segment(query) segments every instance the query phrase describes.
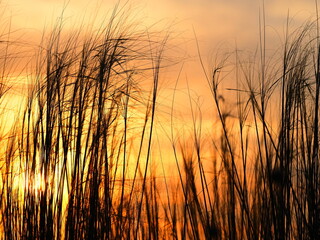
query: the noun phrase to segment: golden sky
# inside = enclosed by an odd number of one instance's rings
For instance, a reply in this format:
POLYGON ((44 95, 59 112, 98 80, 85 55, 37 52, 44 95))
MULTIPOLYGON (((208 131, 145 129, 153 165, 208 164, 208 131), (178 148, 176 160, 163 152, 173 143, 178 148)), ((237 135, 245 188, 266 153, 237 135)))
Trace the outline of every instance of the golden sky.
MULTIPOLYGON (((197 56, 194 31, 199 42, 201 53, 205 60, 209 60, 217 49, 223 49, 234 50, 236 45, 238 49, 253 51, 257 48, 259 37, 259 11, 262 12, 263 0, 257 0, 142 0, 119 1, 125 3, 130 10, 134 19, 138 21, 139 25, 147 27, 155 23, 159 30, 167 30, 170 26, 170 31, 175 32, 171 40, 176 42, 182 52, 174 53, 177 55, 190 56, 189 61, 195 60, 197 56)), ((50 29, 64 10, 65 30, 78 26, 82 23, 91 24, 96 17, 96 24, 101 24, 101 19, 111 12, 118 0, 2 0, 1 5, 4 13, 2 19, 11 20, 11 28, 19 31, 28 42, 38 43, 44 29, 50 29)), ((264 4, 266 20, 267 48, 278 48, 284 37, 287 16, 289 11, 292 27, 300 26, 304 22, 315 16, 315 0, 266 0, 264 4)), ((186 74, 191 77, 198 73, 193 71, 186 74)))
MULTIPOLYGON (((199 64, 195 38, 195 31, 204 61, 210 63, 217 50, 228 51, 234 51, 236 47, 241 50, 255 51, 259 42, 259 12, 262 12, 263 0, 257 0, 139 0, 127 0, 119 3, 126 3, 134 19, 138 21, 140 27, 147 27, 155 23, 155 29, 174 32, 170 43, 179 47, 179 51, 173 53, 176 59, 185 58, 185 75, 192 80, 202 71, 199 64)), ((11 22, 11 30, 18 30, 17 34, 25 42, 29 42, 31 46, 37 46, 44 30, 50 29, 61 15, 63 8, 65 23, 64 30, 74 29, 81 24, 91 24, 96 17, 95 24, 101 24, 101 20, 110 13, 118 1, 112 0, 1 0, 2 14, 1 21, 11 22)), ((283 41, 288 12, 290 17, 290 25, 293 29, 315 16, 315 0, 265 0, 264 6, 266 19, 267 49, 278 49, 283 41)), ((177 75, 175 68, 174 75, 166 74, 175 79, 177 75)))
MULTIPOLYGON (((241 45, 252 46, 257 40, 258 32, 259 8, 262 9, 262 1, 256 0, 164 0, 160 1, 156 0, 129 0, 127 5, 133 9, 133 13, 139 18, 143 19, 146 25, 160 21, 164 24, 174 23, 178 31, 182 31, 189 37, 193 35, 192 30, 194 28, 200 40, 205 42, 208 46, 227 41, 232 44, 236 41, 241 45)), ((38 31, 52 24, 60 14, 64 6, 66 6, 64 17, 72 24, 84 18, 88 20, 99 11, 100 16, 111 10, 118 1, 114 0, 24 0, 3 0, 1 5, 5 7, 5 16, 12 16, 12 20, 14 28, 38 31)), ((268 0, 264 3, 267 23, 270 27, 275 29, 281 35, 285 24, 288 11, 290 11, 290 16, 294 18, 294 21, 299 23, 308 19, 315 14, 315 0, 268 0)))
MULTIPOLYGON (((120 2, 125 4, 139 24, 139 27, 148 27, 156 22, 155 29, 173 32, 170 44, 178 46, 177 51, 172 53, 176 59, 184 59, 183 74, 178 88, 185 89, 188 80, 193 97, 206 96, 210 93, 199 62, 195 38, 196 34, 200 49, 202 58, 209 65, 217 50, 232 51, 236 48, 243 50, 253 51, 257 48, 259 41, 259 11, 262 15, 263 0, 149 0, 129 0, 120 2)), ((1 4, 2 8, 2 21, 11 22, 11 30, 18 30, 17 36, 21 36, 24 42, 30 42, 30 47, 38 45, 44 29, 49 30, 61 14, 64 8, 65 32, 82 24, 91 24, 96 17, 96 24, 101 24, 101 20, 110 13, 118 1, 114 0, 3 0, 1 4)), ((308 20, 314 19, 316 10, 315 0, 264 0, 264 10, 266 19, 267 49, 278 49, 283 41, 288 12, 292 29, 301 25, 308 20)), ((178 75, 178 70, 182 67, 182 62, 174 66, 176 67, 163 72, 161 76, 164 81, 162 88, 172 86, 178 75)), ((182 89, 180 98, 181 110, 189 107, 188 101, 182 100, 187 94, 182 89)), ((163 99, 167 100, 169 107, 173 92, 163 91, 163 99)))
MULTIPOLYGON (((257 0, 142 0, 126 0, 119 3, 126 3, 132 14, 141 26, 147 27, 155 23, 158 30, 169 29, 177 34, 173 37, 185 54, 192 57, 197 55, 194 30, 199 41, 202 57, 209 58, 218 48, 234 50, 236 45, 240 49, 254 51, 258 45, 259 35, 259 11, 262 12, 263 0, 257 0)), ((110 13, 118 0, 2 0, 1 4, 2 8, 2 19, 11 21, 11 29, 18 30, 29 41, 37 44, 44 29, 50 29, 54 24, 64 8, 65 31, 81 24, 91 24, 96 17, 96 24, 101 24, 101 19, 110 13)), ((315 16, 315 0, 265 0, 264 6, 266 19, 267 43, 268 48, 278 48, 284 35, 288 12, 291 20, 291 26, 298 26, 315 16)))

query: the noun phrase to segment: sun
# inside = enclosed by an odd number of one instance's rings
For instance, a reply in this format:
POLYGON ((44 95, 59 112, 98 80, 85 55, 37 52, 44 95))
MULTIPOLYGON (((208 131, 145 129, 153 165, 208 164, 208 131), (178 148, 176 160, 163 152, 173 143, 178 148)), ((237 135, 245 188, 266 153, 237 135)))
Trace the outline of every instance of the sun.
POLYGON ((43 175, 44 174, 36 174, 34 179, 33 186, 33 190, 36 192, 40 192, 44 190, 45 188, 45 181, 43 175))
POLYGON ((35 196, 37 196, 42 192, 45 190, 45 180, 43 174, 36 172, 38 173, 27 173, 25 177, 24 183, 25 187, 25 191, 35 196))

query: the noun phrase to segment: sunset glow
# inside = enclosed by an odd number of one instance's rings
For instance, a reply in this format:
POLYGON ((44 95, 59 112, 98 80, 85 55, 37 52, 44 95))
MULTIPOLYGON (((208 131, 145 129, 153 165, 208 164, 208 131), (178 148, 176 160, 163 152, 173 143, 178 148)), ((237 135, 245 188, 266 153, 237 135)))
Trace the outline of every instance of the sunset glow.
POLYGON ((320 147, 320 30, 318 1, 194 0, 130 0, 126 1, 78 0, 3 0, 0 4, 0 239, 73 239, 182 239, 276 239, 320 239, 320 147))

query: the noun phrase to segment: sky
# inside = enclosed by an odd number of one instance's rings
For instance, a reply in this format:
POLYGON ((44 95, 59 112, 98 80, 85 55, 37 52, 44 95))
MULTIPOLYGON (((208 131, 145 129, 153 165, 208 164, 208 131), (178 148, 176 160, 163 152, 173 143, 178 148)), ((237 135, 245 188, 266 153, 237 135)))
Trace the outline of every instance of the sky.
MULTIPOLYGON (((221 42, 229 42, 233 45, 235 41, 242 46, 251 46, 257 41, 259 22, 259 11, 262 11, 263 0, 164 0, 160 1, 156 0, 128 0, 127 5, 134 10, 131 10, 138 20, 140 17, 145 25, 152 24, 160 21, 159 27, 166 26, 172 24, 177 32, 183 32, 186 37, 192 37, 194 28, 200 41, 204 41, 208 46, 217 44, 221 42)), ((5 8, 6 16, 11 15, 14 28, 21 29, 27 29, 30 31, 40 31, 45 27, 53 23, 59 15, 65 6, 65 17, 71 24, 80 20, 85 16, 87 20, 98 12, 101 17, 110 11, 118 1, 112 0, 68 0, 3 0, 2 4, 5 8)), ((310 19, 315 13, 315 0, 267 0, 264 4, 266 19, 266 24, 281 34, 285 25, 288 13, 294 20, 296 24, 310 19)))
MULTIPOLYGON (((168 45, 173 46, 171 54, 177 61, 174 66, 161 72, 161 112, 165 113, 159 118, 164 120, 162 126, 156 129, 156 134, 164 136, 162 130, 166 131, 166 124, 170 110, 173 93, 172 89, 182 67, 182 73, 177 88, 174 113, 179 119, 176 123, 176 132, 188 133, 188 124, 192 123, 188 93, 200 103, 204 115, 208 112, 214 113, 210 91, 204 77, 203 71, 199 61, 197 46, 198 41, 200 53, 205 63, 205 67, 210 67, 216 53, 220 51, 224 52, 233 51, 239 49, 244 51, 253 52, 257 49, 259 42, 259 17, 265 12, 267 49, 272 51, 279 48, 283 43, 288 15, 290 29, 294 29, 309 20, 313 20, 316 14, 315 0, 265 0, 264 5, 262 0, 128 0, 126 5, 132 16, 137 22, 139 28, 147 28, 152 25, 152 29, 171 33, 168 45), (188 85, 192 91, 186 90, 188 85)), ((92 29, 98 27, 102 20, 111 12, 118 1, 110 0, 2 0, 2 13, 0 9, 1 20, 8 24, 13 32, 25 43, 30 46, 29 50, 36 49, 44 31, 48 31, 61 15, 63 9, 65 22, 64 31, 70 31, 83 23, 91 25, 95 17, 97 25, 93 24, 92 29)), ((14 93, 7 100, 7 105, 12 114, 7 114, 6 117, 12 121, 20 105, 21 98, 14 95, 25 94, 26 73, 27 69, 19 69, 18 73, 21 78, 15 79, 14 93)), ((203 116, 203 126, 212 129, 212 115, 203 116)), ((171 148, 167 141, 160 137, 162 148, 171 148)), ((28 51, 24 54, 28 55, 28 51)))
MULTIPOLYGON (((187 96, 185 90, 187 81, 195 97, 202 96, 205 100, 210 93, 205 81, 202 68, 199 62, 197 43, 198 42, 201 56, 205 63, 205 67, 210 66, 216 53, 220 51, 224 52, 233 51, 237 49, 250 52, 254 52, 257 48, 259 41, 259 16, 265 15, 267 49, 273 50, 282 46, 285 33, 287 19, 289 19, 289 27, 293 29, 314 18, 316 14, 316 0, 264 0, 235 0, 130 0, 126 1, 120 1, 120 5, 124 3, 132 16, 138 23, 138 27, 147 28, 152 25, 154 30, 171 32, 169 45, 174 47, 175 51, 171 52, 172 56, 178 60, 171 69, 164 71, 161 76, 164 81, 162 88, 163 98, 170 104, 172 93, 168 89, 172 88, 177 78, 179 69, 183 68, 183 73, 178 88, 182 89, 181 95, 187 96)), ((30 44, 31 50, 38 45, 44 31, 50 29, 61 15, 63 10, 65 22, 64 31, 70 31, 82 23, 91 25, 95 17, 97 26, 93 24, 92 28, 98 27, 101 22, 112 10, 118 1, 113 0, 1 0, 2 10, 1 20, 10 23, 10 28, 26 43, 30 44)), ((25 78, 17 79, 15 88, 23 92, 25 78)), ((183 104, 189 105, 186 100, 181 100, 181 109, 185 109, 183 104)), ((19 69, 19 75, 24 77, 23 70, 19 69)))
MULTIPOLYGON (((278 48, 283 42, 287 19, 288 15, 292 29, 301 25, 308 20, 314 19, 316 6, 315 0, 269 0, 263 1, 259 0, 143 0, 120 1, 121 4, 125 3, 130 12, 132 19, 136 19, 140 27, 147 27, 153 25, 155 29, 173 32, 171 36, 171 43, 175 44, 182 51, 175 53, 175 57, 190 57, 185 61, 197 61, 196 39, 198 42, 202 56, 207 62, 219 48, 230 52, 236 48, 247 51, 253 51, 257 48, 259 41, 259 13, 261 16, 264 8, 266 23, 267 47, 271 49, 278 48)), ((44 29, 51 29, 64 9, 65 31, 75 28, 82 22, 90 25, 96 17, 96 24, 100 24, 102 18, 108 15, 118 1, 112 0, 2 0, 1 4, 3 11, 2 18, 6 21, 11 21, 11 29, 16 30, 21 33, 22 38, 35 45, 39 43, 44 29)), ((190 71, 187 76, 197 75, 198 71, 190 71)))

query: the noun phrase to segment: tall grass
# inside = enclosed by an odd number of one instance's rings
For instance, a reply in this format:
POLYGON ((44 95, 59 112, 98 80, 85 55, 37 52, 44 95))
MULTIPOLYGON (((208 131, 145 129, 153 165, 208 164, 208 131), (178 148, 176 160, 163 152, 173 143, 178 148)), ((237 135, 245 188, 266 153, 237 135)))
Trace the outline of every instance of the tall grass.
MULTIPOLYGON (((139 31, 127 22, 127 14, 116 8, 105 26, 85 37, 80 31, 67 35, 63 32, 63 21, 58 22, 52 32, 44 36, 36 54, 36 63, 30 67, 32 80, 20 114, 6 138, 1 138, 2 154, 1 162, 0 203, 1 238, 6 239, 316 239, 320 238, 319 177, 319 105, 320 47, 317 21, 286 35, 279 59, 269 62, 266 54, 265 29, 261 28, 260 49, 250 62, 235 51, 235 75, 236 88, 231 89, 235 96, 233 107, 228 107, 228 99, 220 88, 225 68, 232 56, 223 57, 208 72, 200 55, 199 60, 212 95, 212 101, 217 119, 212 120, 213 131, 221 133, 216 137, 204 138, 212 132, 203 132, 201 106, 190 97, 191 121, 192 129, 191 134, 174 132, 174 99, 168 123, 172 125, 168 140, 172 148, 173 158, 168 160, 176 163, 176 178, 171 182, 169 178, 159 179, 155 162, 162 162, 161 156, 170 156, 168 149, 155 147, 154 132, 158 128, 159 84, 167 37, 161 40, 148 31, 139 31), (208 159, 208 152, 214 153, 208 159)), ((11 58, 4 50, 0 90, 0 98, 6 97, 5 81, 9 70, 8 63, 11 58)), ((7 50, 10 45, 9 40, 4 43, 7 50)))

